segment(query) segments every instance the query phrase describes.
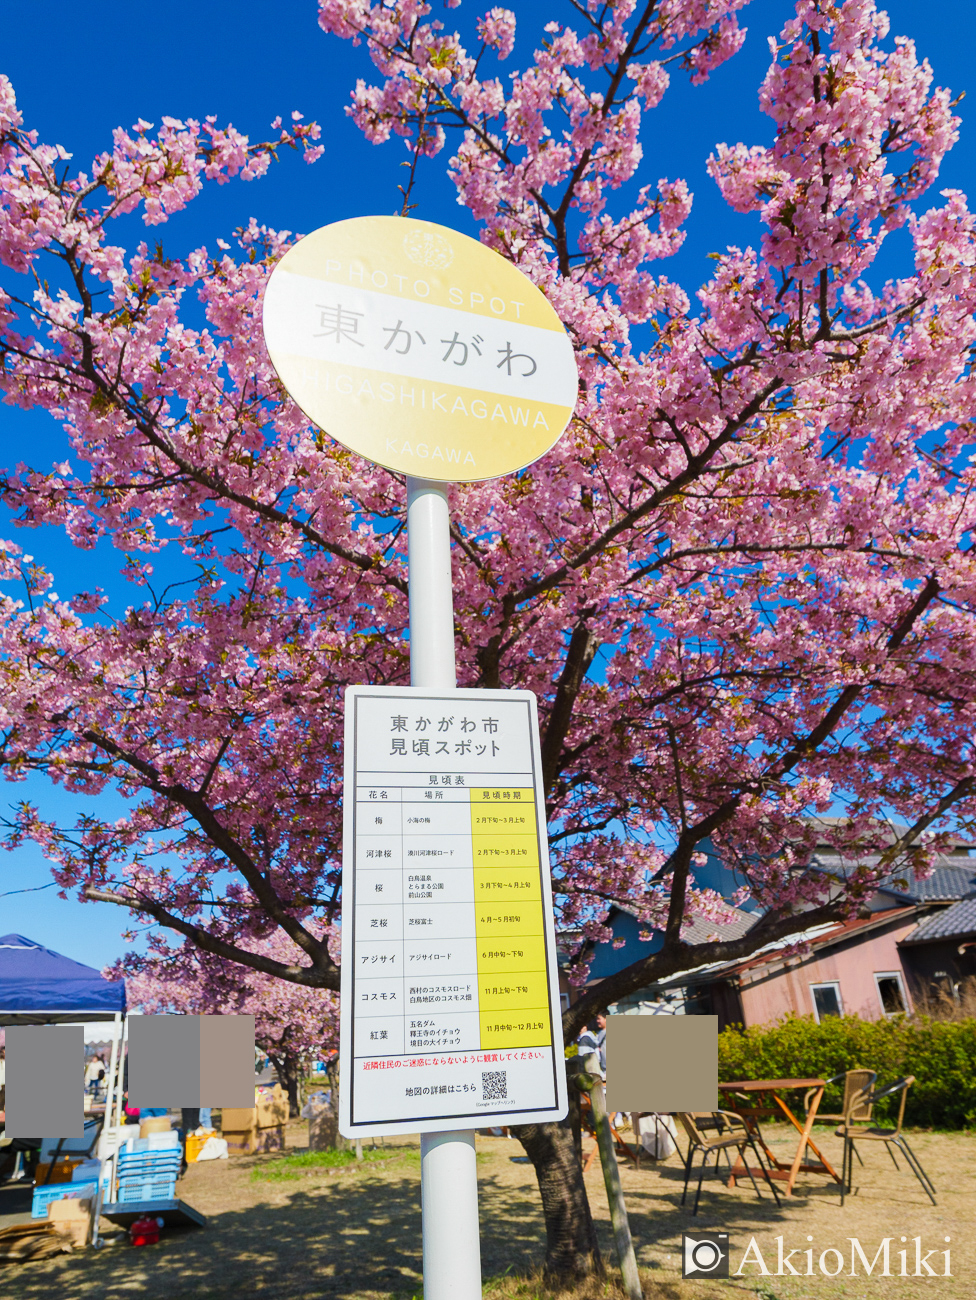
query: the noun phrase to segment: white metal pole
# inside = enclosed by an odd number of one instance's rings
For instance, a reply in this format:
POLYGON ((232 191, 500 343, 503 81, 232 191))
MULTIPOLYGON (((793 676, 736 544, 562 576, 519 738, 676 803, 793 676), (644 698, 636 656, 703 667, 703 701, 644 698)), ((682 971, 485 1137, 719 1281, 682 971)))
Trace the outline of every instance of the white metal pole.
POLYGON ((446 485, 407 477, 407 501, 411 686, 455 688, 456 682, 453 598, 449 522, 449 505, 446 485))
MULTIPOLYGON (((421 1134, 421 1188, 422 1192, 424 1300, 479 1300, 482 1295, 478 1198, 474 1129, 421 1134)), ((411 685, 416 686, 454 688, 456 679, 448 494, 445 484, 407 477, 407 499, 411 685)))

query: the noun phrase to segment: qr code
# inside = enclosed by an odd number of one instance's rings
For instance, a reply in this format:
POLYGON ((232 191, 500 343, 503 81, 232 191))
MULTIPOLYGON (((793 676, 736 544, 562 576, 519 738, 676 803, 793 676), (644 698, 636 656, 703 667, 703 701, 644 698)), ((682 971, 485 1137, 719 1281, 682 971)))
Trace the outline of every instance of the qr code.
POLYGON ((488 1101, 496 1101, 507 1100, 507 1071, 499 1071, 495 1072, 482 1072, 483 1098, 488 1101))

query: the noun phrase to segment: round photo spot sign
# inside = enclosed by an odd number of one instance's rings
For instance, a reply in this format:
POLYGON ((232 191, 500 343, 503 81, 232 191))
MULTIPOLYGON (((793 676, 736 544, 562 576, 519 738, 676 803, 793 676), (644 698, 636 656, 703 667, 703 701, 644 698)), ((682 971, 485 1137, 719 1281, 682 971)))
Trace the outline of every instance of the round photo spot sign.
POLYGON ((521 469, 545 454, 564 432, 576 404, 578 381, 574 351, 562 324, 543 293, 509 261, 474 239, 433 223, 402 217, 360 217, 322 227, 299 241, 280 259, 267 284, 263 313, 264 334, 272 363, 289 393, 308 418, 344 446, 382 467, 411 476, 447 482, 484 481, 521 469))

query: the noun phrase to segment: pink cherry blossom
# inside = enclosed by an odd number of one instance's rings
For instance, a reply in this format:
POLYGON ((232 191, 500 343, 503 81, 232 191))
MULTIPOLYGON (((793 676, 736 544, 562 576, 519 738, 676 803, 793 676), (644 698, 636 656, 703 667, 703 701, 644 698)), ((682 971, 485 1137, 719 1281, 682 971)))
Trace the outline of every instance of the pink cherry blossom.
MULTIPOLYGON (((556 909, 579 983, 614 902, 665 942, 574 1005, 563 1023, 569 1037, 596 1007, 704 959, 735 956, 858 908, 895 864, 928 870, 950 830, 975 828, 973 458, 976 239, 964 195, 936 189, 940 163, 959 130, 949 93, 869 0, 827 7, 803 0, 775 43, 761 95, 773 142, 716 142, 708 168, 726 202, 763 223, 759 247, 722 246, 693 297, 656 265, 679 247, 694 197, 681 177, 657 178, 648 120, 676 74, 700 81, 739 48, 738 0, 568 7, 510 75, 495 62, 521 51, 508 10, 473 19, 414 1, 322 0, 321 28, 367 48, 378 75, 354 88, 349 112, 371 141, 399 135, 415 157, 434 158, 450 143, 448 170, 484 241, 518 265, 551 300, 575 346, 582 384, 573 423, 549 455, 516 476, 453 489, 456 640, 461 685, 527 687, 539 695, 556 909), (700 857, 709 845, 741 875, 733 897, 764 909, 752 935, 691 949, 681 939, 691 918, 727 915, 700 857), (888 234, 903 227, 911 243, 892 279, 877 276, 877 255, 888 234), (836 888, 810 862, 823 842, 845 854, 850 867, 836 888)), ((175 961, 225 961, 306 991, 339 989, 332 935, 340 907, 342 690, 351 682, 408 682, 404 485, 315 430, 283 391, 260 339, 261 300, 271 269, 297 236, 258 223, 176 260, 148 241, 124 246, 123 214, 157 227, 213 184, 259 177, 286 144, 316 158, 320 131, 297 120, 259 145, 215 121, 136 123, 84 169, 23 123, 9 83, 0 81, 0 385, 6 403, 48 411, 66 432, 57 463, 9 466, 0 487, 18 530, 56 526, 81 551, 114 546, 130 595, 94 572, 78 592, 12 540, 0 548, 3 773, 15 783, 38 771, 91 804, 74 826, 58 826, 28 801, 9 820, 8 843, 32 839, 52 861, 61 890, 116 904, 189 945, 175 961), (111 788, 125 797, 124 812, 110 816, 96 796, 111 788)))

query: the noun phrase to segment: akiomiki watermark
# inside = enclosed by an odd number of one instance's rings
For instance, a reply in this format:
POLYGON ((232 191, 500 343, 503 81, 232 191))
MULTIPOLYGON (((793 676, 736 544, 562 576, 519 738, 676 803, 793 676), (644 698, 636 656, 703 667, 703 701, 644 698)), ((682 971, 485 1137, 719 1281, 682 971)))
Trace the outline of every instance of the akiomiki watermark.
MULTIPOLYGON (((787 1249, 783 1235, 775 1238, 775 1252, 767 1245, 765 1252, 753 1235, 730 1276, 749 1274, 771 1276, 810 1276, 951 1277, 949 1236, 944 1237, 945 1247, 925 1248, 922 1237, 886 1237, 877 1242, 864 1245, 858 1237, 847 1237, 844 1249, 829 1245, 822 1249, 819 1244, 787 1249)), ((813 1244, 814 1238, 808 1234, 806 1241, 813 1244)), ((735 1262, 734 1253, 730 1251, 731 1264, 735 1262)))

